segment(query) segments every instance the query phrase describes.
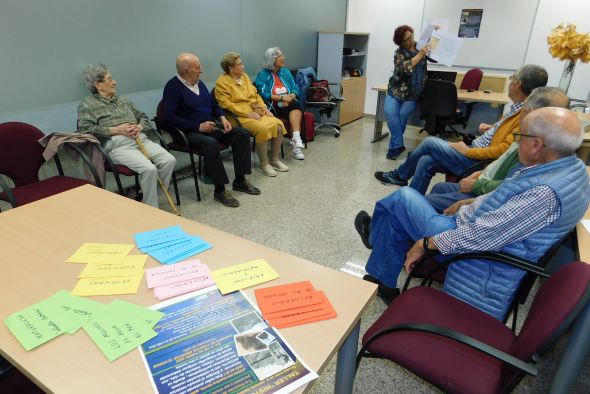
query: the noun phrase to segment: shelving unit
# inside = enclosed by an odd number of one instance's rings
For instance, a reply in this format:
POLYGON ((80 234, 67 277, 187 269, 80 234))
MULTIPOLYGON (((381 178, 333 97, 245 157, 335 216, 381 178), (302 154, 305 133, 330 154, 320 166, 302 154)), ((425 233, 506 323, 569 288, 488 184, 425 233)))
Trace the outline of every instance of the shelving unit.
POLYGON ((318 79, 323 79, 333 82, 340 82, 343 87, 343 95, 347 100, 340 104, 338 123, 342 125, 363 117, 366 86, 366 78, 364 74, 367 63, 369 33, 355 33, 351 32, 337 33, 319 32, 318 37, 318 60, 317 73, 318 79))

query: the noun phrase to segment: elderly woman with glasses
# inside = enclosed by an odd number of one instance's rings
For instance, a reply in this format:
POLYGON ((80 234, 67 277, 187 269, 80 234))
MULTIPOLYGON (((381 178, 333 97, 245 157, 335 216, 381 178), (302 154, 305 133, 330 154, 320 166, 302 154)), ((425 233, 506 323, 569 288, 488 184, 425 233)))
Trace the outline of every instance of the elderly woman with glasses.
POLYGON ((114 163, 123 165, 139 174, 139 181, 143 195, 143 202, 158 208, 157 183, 157 176, 161 178, 167 189, 176 161, 172 155, 159 145, 149 140, 143 132, 154 130, 147 116, 130 100, 116 94, 117 83, 112 77, 107 67, 103 64, 87 66, 83 73, 83 80, 92 94, 84 99, 78 107, 78 131, 95 135, 100 141, 114 163), (143 155, 138 146, 137 138, 144 146, 149 158, 143 155))
POLYGON ((426 55, 430 49, 429 44, 417 50, 412 27, 403 24, 395 29, 393 40, 398 47, 394 55, 394 67, 393 74, 389 80, 384 106, 387 123, 391 134, 388 152, 386 158, 392 160, 396 159, 405 149, 403 138, 408 118, 415 108, 424 87, 427 74, 426 55))
POLYGON ((269 107, 273 108, 276 114, 283 118, 288 119, 292 132, 292 137, 290 141, 293 157, 299 160, 303 160, 304 156, 302 152, 303 144, 300 133, 303 114, 299 100, 300 91, 293 79, 291 72, 285 66, 285 56, 279 47, 271 47, 266 50, 263 68, 258 74, 255 81, 256 86, 260 95, 269 107))
POLYGON ((215 97, 220 107, 234 114, 242 127, 246 129, 254 136, 256 144, 256 150, 260 160, 260 171, 271 178, 277 176, 277 171, 282 172, 288 171, 288 167, 279 160, 280 149, 285 131, 282 122, 269 111, 247 74, 244 73, 244 67, 240 55, 235 52, 227 52, 221 60, 221 66, 224 72, 216 81, 215 97), (267 146, 271 141, 270 158, 268 157, 267 146))

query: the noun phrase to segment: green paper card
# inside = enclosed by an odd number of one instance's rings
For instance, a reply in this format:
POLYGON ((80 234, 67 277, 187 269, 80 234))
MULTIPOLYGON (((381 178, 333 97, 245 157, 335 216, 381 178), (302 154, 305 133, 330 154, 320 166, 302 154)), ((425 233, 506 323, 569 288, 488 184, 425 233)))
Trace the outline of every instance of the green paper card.
POLYGON ((136 321, 125 321, 125 317, 117 313, 110 313, 108 307, 106 312, 101 314, 83 326, 86 332, 107 358, 111 362, 142 344, 158 334, 145 324, 142 320, 136 321))
POLYGON ((59 305, 59 299, 63 298, 63 294, 57 293, 47 299, 8 316, 4 321, 11 332, 27 351, 47 342, 69 330, 76 324, 69 314, 62 309, 59 305))
POLYGON ((116 299, 109 304, 109 309, 115 313, 125 317, 128 320, 132 316, 134 320, 141 321, 152 329, 158 321, 163 318, 165 314, 162 312, 156 311, 149 308, 116 299))

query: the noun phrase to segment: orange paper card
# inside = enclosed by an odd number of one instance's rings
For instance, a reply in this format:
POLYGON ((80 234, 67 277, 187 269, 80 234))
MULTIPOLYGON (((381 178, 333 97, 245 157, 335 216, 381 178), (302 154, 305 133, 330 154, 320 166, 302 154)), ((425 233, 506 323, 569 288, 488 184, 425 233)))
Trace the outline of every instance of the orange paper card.
POLYGON ((309 281, 304 281, 283 285, 264 288, 255 290, 255 295, 260 309, 263 314, 272 313, 301 307, 321 303, 321 299, 318 297, 317 293, 309 281))
POLYGON ((319 303, 321 304, 316 304, 287 310, 268 313, 263 314, 263 317, 268 320, 269 319, 273 319, 283 317, 300 313, 306 313, 316 311, 325 308, 323 304, 319 303))
POLYGON ((319 296, 322 302, 321 303, 322 309, 309 312, 295 313, 294 314, 278 318, 267 319, 269 324, 270 325, 277 328, 283 328, 306 323, 333 318, 337 316, 336 312, 327 298, 324 293, 320 291, 319 296))

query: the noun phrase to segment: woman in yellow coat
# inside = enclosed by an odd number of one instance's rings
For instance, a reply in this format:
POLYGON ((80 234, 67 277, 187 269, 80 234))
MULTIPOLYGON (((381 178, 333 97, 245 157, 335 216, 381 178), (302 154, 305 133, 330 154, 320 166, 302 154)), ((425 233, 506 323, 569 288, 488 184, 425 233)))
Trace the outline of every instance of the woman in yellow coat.
POLYGON ((220 107, 236 116, 241 126, 247 129, 255 138, 256 150, 260 160, 260 169, 263 174, 273 177, 277 175, 277 171, 284 172, 288 171, 288 167, 278 160, 283 137, 286 132, 282 122, 269 111, 247 74, 244 73, 244 67, 240 55, 235 52, 227 52, 221 60, 221 66, 224 72, 216 82, 215 97, 220 107), (270 160, 267 151, 267 146, 270 139, 271 145, 270 160))

